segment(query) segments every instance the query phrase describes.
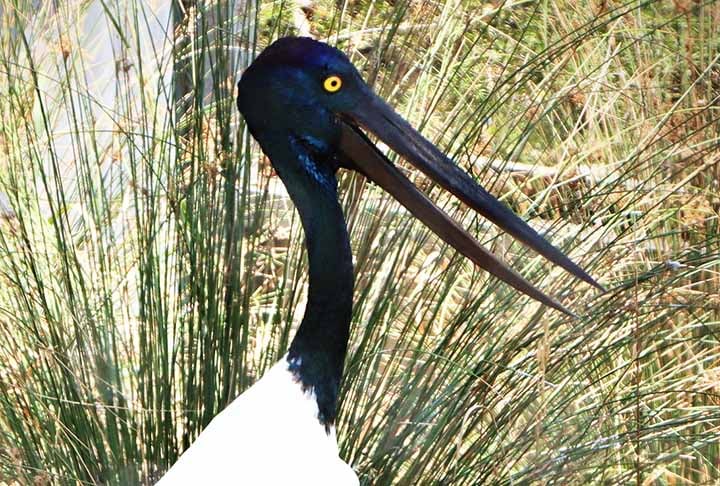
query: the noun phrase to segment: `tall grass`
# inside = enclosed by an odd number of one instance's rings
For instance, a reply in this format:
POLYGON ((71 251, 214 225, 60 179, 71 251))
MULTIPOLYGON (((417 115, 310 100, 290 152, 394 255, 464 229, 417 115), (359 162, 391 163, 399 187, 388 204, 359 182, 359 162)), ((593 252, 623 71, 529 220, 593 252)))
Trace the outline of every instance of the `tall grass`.
POLYGON ((149 484, 177 459, 213 416, 284 354, 302 313, 307 282, 302 231, 292 205, 234 109, 234 87, 241 70, 273 39, 289 33, 308 33, 344 48, 377 90, 468 171, 590 271, 609 291, 602 296, 525 250, 410 170, 411 178, 493 250, 582 317, 575 321, 521 296, 475 268, 403 211, 397 203, 353 174, 341 177, 341 192, 351 230, 357 277, 354 319, 338 426, 343 457, 356 468, 364 484, 706 484, 720 480, 720 357, 717 331, 720 313, 720 148, 720 2, 580 1, 482 3, 468 0, 403 2, 174 2, 0 2, 0 484, 149 484))

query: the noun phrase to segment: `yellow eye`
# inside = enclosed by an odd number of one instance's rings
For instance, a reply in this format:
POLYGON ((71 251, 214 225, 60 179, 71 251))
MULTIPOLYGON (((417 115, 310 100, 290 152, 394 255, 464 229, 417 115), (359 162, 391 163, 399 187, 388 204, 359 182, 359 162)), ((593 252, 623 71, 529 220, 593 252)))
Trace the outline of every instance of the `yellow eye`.
POLYGON ((342 81, 340 77, 336 75, 332 75, 324 79, 323 86, 327 92, 332 93, 339 91, 342 86, 342 81))

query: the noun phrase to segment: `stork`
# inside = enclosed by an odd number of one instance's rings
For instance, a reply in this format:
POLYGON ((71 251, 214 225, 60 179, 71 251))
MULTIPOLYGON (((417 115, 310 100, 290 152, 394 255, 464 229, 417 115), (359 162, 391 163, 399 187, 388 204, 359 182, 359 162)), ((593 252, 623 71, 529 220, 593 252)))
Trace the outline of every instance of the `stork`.
POLYGON ((268 46, 244 72, 238 85, 237 105, 251 133, 270 160, 297 209, 305 232, 309 269, 309 287, 305 314, 286 355, 252 386, 218 414, 159 482, 159 486, 198 485, 358 485, 357 475, 338 455, 335 427, 338 397, 349 336, 354 282, 351 248, 342 209, 338 199, 336 174, 340 168, 357 171, 389 193, 437 235, 476 264, 518 290, 559 311, 571 314, 562 304, 540 291, 483 247, 475 239, 417 189, 367 137, 370 132, 437 183, 518 240, 578 278, 602 289, 596 281, 467 175, 372 91, 344 53, 328 45, 308 38, 285 37, 268 46))

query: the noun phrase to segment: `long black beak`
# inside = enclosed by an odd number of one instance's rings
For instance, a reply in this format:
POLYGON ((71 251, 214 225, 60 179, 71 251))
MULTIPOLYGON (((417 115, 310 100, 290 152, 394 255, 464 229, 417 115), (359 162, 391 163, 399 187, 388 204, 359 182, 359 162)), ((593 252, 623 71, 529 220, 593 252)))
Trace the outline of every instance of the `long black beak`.
POLYGON ((544 239, 513 212, 489 193, 456 165, 381 99, 370 92, 365 101, 351 111, 342 114, 340 149, 345 165, 362 173, 389 193, 440 237, 479 266, 527 295, 568 315, 574 315, 557 301, 540 291, 482 246, 470 235, 415 187, 370 141, 357 127, 361 127, 371 132, 408 161, 461 200, 515 238, 575 276, 604 291, 603 287, 564 254, 544 239))

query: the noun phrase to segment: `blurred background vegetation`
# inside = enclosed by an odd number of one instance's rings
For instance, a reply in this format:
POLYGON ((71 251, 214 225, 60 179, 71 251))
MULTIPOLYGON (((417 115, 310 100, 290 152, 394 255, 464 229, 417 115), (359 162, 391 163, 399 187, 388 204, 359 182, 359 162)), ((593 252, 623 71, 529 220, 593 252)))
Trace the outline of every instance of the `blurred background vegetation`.
POLYGON ((356 175, 341 177, 341 192, 351 232, 357 272, 354 319, 338 426, 342 456, 356 468, 363 484, 707 484, 720 481, 720 227, 720 1, 532 0, 506 1, 451 0, 85 1, 0 0, 0 485, 151 484, 193 440, 212 417, 283 355, 303 310, 307 276, 301 228, 293 207, 234 108, 235 84, 244 67, 271 41, 286 34, 311 35, 344 49, 374 88, 461 165, 610 289, 603 296, 529 253, 408 169, 411 178, 484 243, 581 316, 577 321, 538 305, 474 268, 408 215, 397 203, 356 175))

